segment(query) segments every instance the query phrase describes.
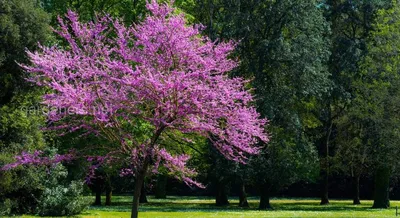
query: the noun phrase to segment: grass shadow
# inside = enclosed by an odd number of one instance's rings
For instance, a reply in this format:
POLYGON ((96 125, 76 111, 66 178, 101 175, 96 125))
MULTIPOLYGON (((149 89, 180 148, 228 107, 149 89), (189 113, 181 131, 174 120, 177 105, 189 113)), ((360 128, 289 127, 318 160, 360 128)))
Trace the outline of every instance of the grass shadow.
MULTIPOLYGON (((149 203, 141 204, 140 209, 141 212, 227 212, 225 211, 234 212, 257 211, 258 203, 258 198, 249 198, 249 202, 250 208, 242 208, 238 206, 237 199, 230 199, 231 205, 220 207, 215 206, 214 199, 210 197, 182 197, 176 196, 165 199, 154 199, 153 197, 149 197, 149 203)), ((327 205, 319 205, 319 201, 316 199, 280 199, 279 198, 270 200, 274 211, 304 211, 327 212, 337 212, 344 211, 353 212, 375 210, 371 208, 371 202, 359 205, 353 205, 351 201, 331 201, 331 204, 327 205)), ((131 208, 131 196, 118 196, 113 198, 114 202, 111 206, 92 206, 91 210, 122 212, 130 212, 131 208)))

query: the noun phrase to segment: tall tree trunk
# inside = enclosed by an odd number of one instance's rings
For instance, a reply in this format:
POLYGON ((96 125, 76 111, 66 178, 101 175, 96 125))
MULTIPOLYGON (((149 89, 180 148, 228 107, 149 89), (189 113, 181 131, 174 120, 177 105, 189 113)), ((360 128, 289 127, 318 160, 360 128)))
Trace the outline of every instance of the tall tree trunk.
POLYGON ((352 177, 353 191, 353 204, 356 205, 361 204, 359 194, 360 193, 359 186, 360 175, 355 175, 352 177))
POLYGON ((216 191, 216 206, 224 206, 229 205, 228 197, 226 193, 226 188, 224 183, 220 181, 217 182, 216 191))
POLYGON ((160 174, 157 177, 157 181, 155 193, 155 198, 158 199, 165 199, 166 197, 166 190, 167 180, 167 176, 160 174))
POLYGON ((374 201, 373 208, 388 208, 390 207, 389 194, 390 172, 390 168, 388 167, 381 167, 376 170, 375 175, 375 182, 374 187, 375 185, 374 196, 374 201))
POLYGON ((321 145, 320 152, 322 158, 321 159, 320 170, 321 200, 320 205, 324 205, 329 204, 329 200, 328 196, 329 190, 329 144, 332 131, 332 129, 333 123, 331 119, 330 120, 327 126, 326 135, 321 145))
POLYGON ((148 203, 147 197, 146 194, 145 184, 143 183, 141 190, 141 194, 140 196, 139 203, 148 203))
POLYGON ((138 172, 138 174, 136 178, 134 190, 133 202, 132 205, 131 218, 138 218, 139 201, 142 190, 142 188, 146 174, 147 169, 150 161, 149 158, 145 158, 142 169, 138 172))
POLYGON ((245 185, 246 184, 242 183, 240 188, 239 199, 239 207, 243 207, 248 208, 249 206, 247 199, 247 195, 245 187, 245 185))
POLYGON ((272 206, 270 204, 270 192, 269 188, 267 184, 263 184, 260 188, 260 199, 259 208, 257 209, 261 210, 272 209, 272 206))

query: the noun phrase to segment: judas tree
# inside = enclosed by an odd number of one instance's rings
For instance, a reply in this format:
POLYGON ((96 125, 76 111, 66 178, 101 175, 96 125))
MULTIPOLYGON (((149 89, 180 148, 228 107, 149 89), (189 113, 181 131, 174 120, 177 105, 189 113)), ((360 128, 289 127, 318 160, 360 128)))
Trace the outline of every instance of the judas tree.
MULTIPOLYGON (((52 91, 44 96, 43 104, 51 108, 48 118, 52 128, 69 132, 78 130, 109 139, 111 145, 107 147, 94 145, 81 150, 104 148, 109 151, 104 157, 87 157, 88 161, 99 163, 125 162, 129 167, 123 170, 122 175, 132 174, 136 177, 131 217, 137 217, 140 194, 143 182, 148 172, 157 172, 157 168, 162 165, 174 175, 189 185, 202 186, 190 178, 195 175, 195 171, 185 166, 189 156, 172 150, 168 152, 163 143, 170 135, 179 136, 188 142, 184 135, 195 134, 208 138, 219 152, 228 159, 244 163, 249 155, 258 153, 262 144, 268 142, 268 137, 264 130, 266 120, 260 118, 255 108, 251 105, 253 98, 250 91, 246 89, 246 81, 240 78, 230 78, 227 73, 238 65, 237 61, 228 58, 235 46, 235 42, 215 42, 206 37, 199 36, 203 27, 199 25, 191 26, 187 25, 183 15, 175 12, 173 6, 152 1, 146 4, 151 13, 139 24, 126 26, 119 21, 108 16, 99 17, 93 22, 84 23, 80 22, 76 13, 69 11, 66 20, 59 18, 60 28, 54 31, 66 41, 66 46, 57 45, 51 47, 41 46, 40 51, 28 52, 32 65, 22 65, 25 70, 31 73, 29 80, 52 91)), ((41 157, 34 155, 36 164, 41 157)), ((24 162, 29 164, 29 160, 18 158, 24 162)), ((61 156, 56 160, 62 160, 61 156)))

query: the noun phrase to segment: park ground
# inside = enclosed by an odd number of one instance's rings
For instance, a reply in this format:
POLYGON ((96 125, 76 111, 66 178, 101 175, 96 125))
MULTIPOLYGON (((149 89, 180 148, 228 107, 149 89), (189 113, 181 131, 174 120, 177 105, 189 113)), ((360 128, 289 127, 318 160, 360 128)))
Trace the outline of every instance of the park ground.
MULTIPOLYGON (((400 207, 400 201, 391 201, 391 208, 382 210, 380 209, 371 209, 372 201, 363 200, 361 205, 352 205, 352 201, 348 200, 331 200, 331 205, 321 206, 318 199, 291 199, 275 198, 270 201, 274 209, 267 211, 261 211, 257 210, 258 198, 249 198, 250 208, 244 209, 237 207, 238 201, 235 197, 230 199, 230 206, 224 207, 216 207, 214 198, 208 197, 192 197, 170 196, 166 199, 155 199, 149 196, 149 203, 141 205, 139 216, 142 218, 206 218, 250 218, 273 217, 363 217, 396 217, 396 206, 400 207)), ((85 218, 126 218, 130 217, 131 196, 113 196, 113 206, 91 207, 82 214, 76 217, 85 218)), ((24 218, 33 218, 30 216, 24 216, 24 218)))

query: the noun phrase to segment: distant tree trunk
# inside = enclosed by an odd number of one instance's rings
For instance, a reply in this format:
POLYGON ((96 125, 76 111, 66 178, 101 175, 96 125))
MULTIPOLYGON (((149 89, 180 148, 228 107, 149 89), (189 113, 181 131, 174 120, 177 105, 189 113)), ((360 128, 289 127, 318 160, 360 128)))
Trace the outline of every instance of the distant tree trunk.
POLYGON ((263 210, 272 209, 272 206, 270 204, 270 192, 269 188, 267 184, 265 184, 260 187, 260 197, 259 210, 263 210))
POLYGON ((240 188, 239 199, 239 207, 244 207, 248 208, 249 206, 247 199, 247 195, 245 187, 245 185, 246 184, 242 183, 240 188))
POLYGON ((105 205, 110 206, 112 203, 112 191, 111 189, 107 189, 106 192, 106 200, 105 205))
POLYGON ((359 186, 360 175, 356 175, 352 177, 353 191, 353 203, 354 205, 361 204, 359 194, 360 193, 359 186))
POLYGON ((94 205, 99 206, 101 206, 101 201, 102 187, 103 189, 101 182, 99 178, 95 178, 94 181, 94 189, 96 197, 95 200, 94 205))
POLYGON ((375 175, 375 182, 374 187, 375 185, 374 196, 374 201, 373 208, 388 208, 390 207, 389 194, 390 172, 390 168, 388 167, 377 168, 375 175))
POLYGON ((326 136, 321 144, 320 152, 321 158, 322 156, 320 168, 321 196, 321 200, 320 205, 324 205, 329 204, 329 200, 328 196, 329 190, 329 143, 332 131, 333 122, 330 120, 327 126, 326 136))
POLYGON ((157 181, 155 193, 155 198, 158 199, 165 199, 166 197, 166 190, 167 180, 167 176, 160 174, 157 177, 157 181))
POLYGON ((321 183, 321 200, 320 205, 324 205, 329 204, 329 200, 328 196, 329 190, 329 177, 328 173, 325 169, 321 169, 320 171, 321 183))
POLYGON ((101 206, 101 188, 100 190, 97 186, 95 192, 96 196, 94 205, 99 206, 101 206))
POLYGON ((229 205, 228 196, 227 196, 225 184, 222 182, 218 181, 217 183, 216 190, 216 206, 224 206, 229 205))
POLYGON ((111 179, 108 177, 107 177, 105 190, 106 192, 106 200, 105 204, 106 206, 110 206, 112 202, 112 188, 111 179))
POLYGON ((139 198, 139 203, 148 203, 147 197, 146 194, 145 184, 143 184, 141 189, 140 200, 139 198))

